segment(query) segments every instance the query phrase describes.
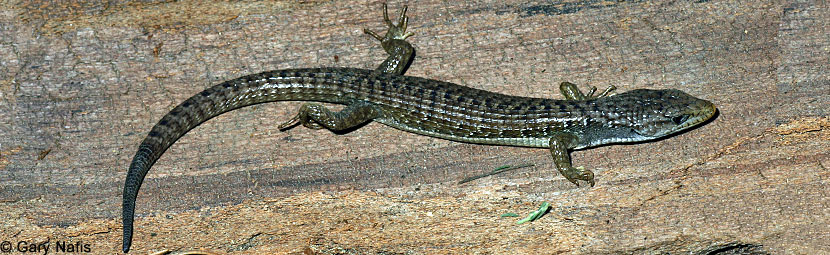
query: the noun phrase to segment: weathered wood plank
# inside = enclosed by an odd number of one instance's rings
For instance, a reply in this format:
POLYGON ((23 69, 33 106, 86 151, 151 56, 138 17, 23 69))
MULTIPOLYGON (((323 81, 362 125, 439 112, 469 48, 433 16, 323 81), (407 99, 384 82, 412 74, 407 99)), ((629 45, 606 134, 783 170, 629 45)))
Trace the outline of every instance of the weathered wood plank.
MULTIPOLYGON (((295 113, 298 103, 266 104, 235 111, 209 121, 179 140, 153 168, 139 196, 137 233, 134 251, 203 248, 223 253, 344 249, 355 252, 447 253, 464 252, 519 253, 542 250, 552 253, 676 252, 712 249, 766 251, 776 253, 830 253, 830 195, 827 191, 830 178, 830 16, 826 3, 718 1, 672 2, 607 2, 585 1, 546 2, 492 1, 464 2, 412 1, 409 22, 418 56, 408 74, 450 81, 482 89, 523 96, 559 97, 556 86, 561 80, 600 87, 614 83, 621 91, 639 88, 676 88, 717 103, 721 114, 710 124, 670 139, 645 144, 603 147, 574 153, 574 162, 597 172, 596 188, 576 188, 556 173, 546 150, 461 144, 413 135, 373 124, 344 135, 298 128, 282 133, 275 127, 295 113), (517 226, 498 214, 530 211, 543 200, 555 206, 541 221, 517 226), (501 165, 531 163, 537 166, 457 185, 464 177, 485 173, 501 165)), ((0 8, 0 169, 0 219, 15 219, 0 227, 0 240, 81 241, 91 244, 96 254, 120 249, 120 196, 126 169, 138 143, 162 115, 186 98, 216 82, 259 71, 297 67, 338 66, 373 68, 384 56, 375 41, 361 33, 364 27, 381 30, 380 1, 202 3, 197 1, 109 4, 29 1, 0 8)))

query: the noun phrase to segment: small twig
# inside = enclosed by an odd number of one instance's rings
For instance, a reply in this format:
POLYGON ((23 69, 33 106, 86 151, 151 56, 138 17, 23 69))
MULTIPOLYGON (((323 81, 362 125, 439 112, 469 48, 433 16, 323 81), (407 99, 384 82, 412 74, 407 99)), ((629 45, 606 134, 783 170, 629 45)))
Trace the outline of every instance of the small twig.
POLYGON ((486 177, 504 172, 511 170, 513 170, 528 167, 535 166, 535 164, 529 163, 525 164, 523 164, 514 166, 508 165, 504 165, 495 169, 492 172, 484 174, 466 178, 458 182, 458 184, 462 184, 478 179, 486 177))

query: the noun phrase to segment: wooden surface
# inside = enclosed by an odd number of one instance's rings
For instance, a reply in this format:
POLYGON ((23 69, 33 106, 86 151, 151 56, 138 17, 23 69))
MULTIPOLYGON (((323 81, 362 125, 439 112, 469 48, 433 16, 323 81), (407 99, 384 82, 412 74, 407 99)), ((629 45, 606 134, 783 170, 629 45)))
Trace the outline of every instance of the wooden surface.
MULTIPOLYGON (((140 192, 134 252, 203 250, 218 253, 476 253, 635 254, 710 252, 718 254, 760 253, 785 254, 830 253, 830 12, 827 3, 788 1, 680 1, 676 2, 546 1, 410 1, 410 28, 418 55, 408 74, 513 95, 560 98, 557 88, 560 81, 604 88, 612 83, 622 91, 640 88, 675 88, 716 103, 720 112, 712 123, 672 138, 644 144, 609 146, 572 153, 574 162, 597 173, 597 187, 575 187, 554 171, 547 150, 463 144, 414 135, 373 123, 346 135, 298 128, 282 133, 275 126, 289 119, 301 105, 296 102, 265 104, 230 112, 197 127, 171 147, 151 171, 140 192), (537 222, 515 225, 516 218, 499 218, 504 212, 529 213, 545 200, 554 207, 537 222), (460 185, 456 182, 503 165, 536 164, 460 185)), ((217 82, 260 71, 298 67, 339 66, 373 68, 385 57, 377 42, 361 33, 364 26, 382 32, 381 1, 286 1, 244 2, 156 1, 107 3, 48 1, 6 1, 0 9, 0 220, 0 242, 65 242, 89 244, 92 253, 110 254, 120 250, 120 204, 123 179, 136 147, 159 118, 182 100, 217 82)), ((393 0, 389 7, 397 10, 403 3, 393 0)))

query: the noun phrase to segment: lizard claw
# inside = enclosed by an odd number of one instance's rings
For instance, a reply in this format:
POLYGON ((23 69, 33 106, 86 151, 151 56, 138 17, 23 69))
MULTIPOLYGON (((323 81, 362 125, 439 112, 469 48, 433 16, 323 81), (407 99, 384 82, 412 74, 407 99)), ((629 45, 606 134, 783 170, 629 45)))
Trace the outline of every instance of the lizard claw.
POLYGON ((393 39, 404 40, 411 36, 415 34, 411 32, 406 32, 408 21, 408 17, 406 16, 407 6, 402 7, 396 26, 389 18, 388 13, 388 8, 386 2, 383 5, 383 11, 384 21, 388 28, 386 35, 382 37, 365 27, 364 32, 369 35, 382 42, 393 39))
POLYGON ((609 96, 612 91, 616 89, 616 87, 612 85, 608 87, 601 93, 597 95, 594 95, 598 89, 594 86, 592 86, 589 92, 585 95, 575 84, 568 82, 562 82, 560 85, 560 91, 563 96, 568 100, 588 100, 603 97, 609 96))
POLYGON ((608 96, 612 91, 616 89, 617 88, 613 85, 608 86, 603 92, 595 96, 594 95, 594 94, 597 90, 598 89, 594 86, 593 85, 591 89, 589 92, 586 97, 590 99, 598 98, 608 96))
POLYGON ((293 118, 279 125, 278 128, 280 131, 284 131, 293 127, 301 122, 300 120, 300 116, 299 115, 295 115, 293 118))
POLYGON ((567 170, 562 172, 563 176, 569 181, 575 184, 575 185, 580 186, 578 182, 579 180, 588 182, 592 188, 595 184, 594 175, 592 171, 583 169, 585 168, 580 167, 576 168, 572 167, 567 170))
POLYGON ((293 127, 299 124, 303 125, 305 127, 310 129, 315 130, 323 129, 325 127, 317 123, 310 119, 305 119, 301 116, 302 114, 301 112, 294 117, 288 121, 279 125, 278 128, 280 131, 284 131, 293 127))

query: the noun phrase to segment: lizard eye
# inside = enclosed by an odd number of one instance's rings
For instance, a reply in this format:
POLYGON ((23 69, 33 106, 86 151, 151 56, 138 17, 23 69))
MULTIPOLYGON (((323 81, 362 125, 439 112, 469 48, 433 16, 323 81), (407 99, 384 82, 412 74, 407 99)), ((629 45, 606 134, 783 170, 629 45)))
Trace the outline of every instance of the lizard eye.
POLYGON ((672 122, 676 124, 677 125, 679 125, 685 122, 689 117, 689 115, 683 114, 685 115, 676 116, 671 118, 672 122))

